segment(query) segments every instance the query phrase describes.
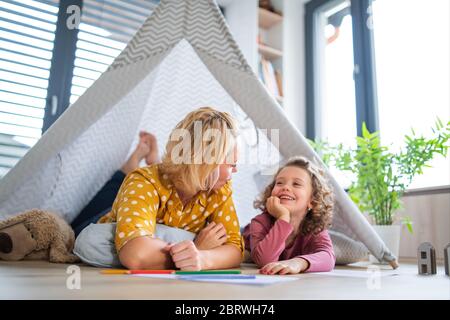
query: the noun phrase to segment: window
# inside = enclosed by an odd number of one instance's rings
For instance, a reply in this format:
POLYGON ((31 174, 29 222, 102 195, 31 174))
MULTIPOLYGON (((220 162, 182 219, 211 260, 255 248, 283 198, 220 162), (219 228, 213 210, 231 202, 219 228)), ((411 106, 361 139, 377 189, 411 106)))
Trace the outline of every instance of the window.
MULTIPOLYGON (((391 144, 395 147, 403 146, 403 136, 410 133, 411 126, 419 134, 430 135, 437 116, 445 123, 450 120, 450 13, 450 2, 441 0, 430 0, 425 2, 420 0, 375 0, 372 6, 373 16, 377 81, 378 91, 379 119, 380 133, 382 142, 387 145, 391 144)), ((450 185, 450 158, 437 157, 430 165, 434 168, 427 168, 422 175, 415 178, 410 188, 450 185)))
MULTIPOLYGON (((309 97, 314 96, 313 101, 308 102, 308 112, 313 113, 313 118, 308 117, 307 136, 311 139, 317 138, 327 140, 334 145, 341 143, 348 146, 354 146, 357 127, 356 101, 354 71, 354 56, 353 25, 350 1, 313 1, 309 5, 314 7, 310 10, 308 27, 308 13, 306 30, 310 30, 310 36, 307 45, 309 52, 307 66, 311 67, 308 77, 307 86, 314 82, 313 88, 307 89, 309 97), (311 131, 311 123, 315 124, 311 131)), ((350 184, 350 178, 332 166, 330 170, 340 184, 347 188, 350 184)))
POLYGON ((0 178, 5 175, 40 137, 43 123, 53 46, 55 34, 59 0, 43 0, 39 1, 25 0, 17 0, 13 1, 1 0, 0 5, 0 178))
POLYGON ((353 69, 354 67, 353 56, 352 23, 350 12, 350 2, 343 2, 322 12, 323 25, 321 34, 323 55, 318 62, 323 68, 318 79, 319 87, 320 103, 315 106, 320 109, 320 123, 318 135, 334 144, 343 143, 347 145, 353 145, 356 131, 356 120, 355 87, 353 77, 353 69))
POLYGON ((81 20, 75 54, 75 64, 72 81, 70 103, 74 103, 84 92, 88 88, 94 83, 120 53, 131 39, 142 24, 148 17, 159 1, 101 0, 84 0, 83 4, 81 20))
MULTIPOLYGON (((355 134, 361 135, 361 123, 365 122, 369 131, 380 131, 382 143, 395 149, 403 145, 403 138, 413 127, 418 134, 430 135, 437 117, 445 123, 450 120, 450 2, 441 0, 422 1, 418 0, 312 0, 305 5, 307 96, 307 135, 309 139, 326 138, 333 144, 340 143, 353 147, 355 134)), ((423 175, 416 177, 410 188, 450 186, 450 158, 437 157, 430 165, 435 168, 425 170, 423 175)), ((346 187, 348 182, 337 174, 337 180, 346 187)))

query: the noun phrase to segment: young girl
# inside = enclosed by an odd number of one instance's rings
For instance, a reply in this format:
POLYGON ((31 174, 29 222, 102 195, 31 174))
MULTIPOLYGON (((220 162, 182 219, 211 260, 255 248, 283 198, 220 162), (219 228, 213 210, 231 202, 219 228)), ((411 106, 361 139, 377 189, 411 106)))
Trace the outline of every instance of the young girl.
POLYGON ((332 219, 333 199, 333 194, 321 171, 309 161, 301 156, 289 160, 286 165, 279 169, 272 183, 267 186, 260 199, 255 202, 255 207, 263 210, 264 212, 253 218, 250 224, 245 227, 244 232, 245 246, 250 252, 252 260, 261 268, 259 273, 268 274, 294 274, 305 272, 329 271, 333 269, 335 262, 335 257, 331 240, 327 231, 332 219))

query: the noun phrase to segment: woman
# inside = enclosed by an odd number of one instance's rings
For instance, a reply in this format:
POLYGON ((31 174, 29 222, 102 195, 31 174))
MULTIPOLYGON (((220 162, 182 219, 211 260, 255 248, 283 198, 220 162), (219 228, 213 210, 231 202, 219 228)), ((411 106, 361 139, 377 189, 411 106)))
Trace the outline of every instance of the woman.
POLYGON ((215 269, 236 267, 240 264, 243 253, 243 244, 239 224, 231 194, 231 174, 236 171, 238 153, 236 141, 237 129, 235 122, 229 114, 205 107, 190 113, 175 127, 167 144, 166 151, 161 163, 134 170, 127 175, 118 192, 111 211, 100 219, 98 223, 116 223, 115 244, 121 264, 130 269, 168 269, 176 267, 185 270, 215 269), (226 233, 226 243, 215 247, 198 248, 192 240, 185 240, 174 244, 170 244, 156 236, 157 223, 171 227, 182 229, 195 233, 200 238, 202 230, 211 230, 220 229, 220 223, 224 226, 226 233))

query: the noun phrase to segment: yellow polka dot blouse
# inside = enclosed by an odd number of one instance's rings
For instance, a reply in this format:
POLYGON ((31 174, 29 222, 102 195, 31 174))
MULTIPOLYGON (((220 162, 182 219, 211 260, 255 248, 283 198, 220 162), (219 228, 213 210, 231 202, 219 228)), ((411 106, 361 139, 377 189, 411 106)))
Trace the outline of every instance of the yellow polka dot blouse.
POLYGON ((175 189, 167 175, 160 173, 158 164, 146 167, 140 168, 128 174, 121 186, 112 207, 112 211, 101 218, 97 223, 106 223, 117 222, 115 241, 117 252, 128 242, 136 237, 147 236, 154 237, 156 223, 179 228, 198 234, 209 222, 222 223, 227 231, 227 244, 235 245, 243 252, 243 241, 240 231, 239 223, 232 198, 231 180, 220 189, 209 194, 205 191, 200 192, 184 207, 175 189))

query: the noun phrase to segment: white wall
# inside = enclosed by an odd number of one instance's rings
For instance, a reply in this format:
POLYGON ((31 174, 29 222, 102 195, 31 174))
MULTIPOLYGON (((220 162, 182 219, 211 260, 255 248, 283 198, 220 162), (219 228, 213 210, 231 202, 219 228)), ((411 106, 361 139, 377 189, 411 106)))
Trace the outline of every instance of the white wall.
POLYGON ((402 228, 399 257, 417 258, 417 250, 419 245, 424 242, 429 242, 436 248, 436 257, 442 260, 444 256, 443 250, 446 245, 450 243, 450 189, 448 189, 436 194, 431 194, 404 196, 402 199, 404 203, 404 208, 399 213, 399 217, 410 216, 413 222, 413 234, 409 233, 405 227, 402 228))
POLYGON ((233 36, 240 48, 244 56, 254 71, 257 71, 257 61, 258 57, 257 52, 258 18, 258 0, 218 0, 217 3, 225 8, 225 13, 226 19, 233 36))
POLYGON ((288 117, 304 135, 306 133, 305 78, 305 62, 304 33, 304 0, 284 0, 283 5, 283 11, 284 15, 283 24, 283 77, 284 99, 283 105, 288 117))

